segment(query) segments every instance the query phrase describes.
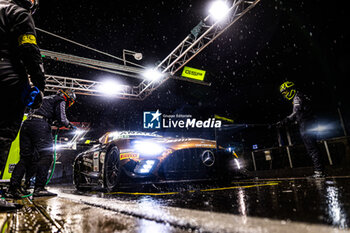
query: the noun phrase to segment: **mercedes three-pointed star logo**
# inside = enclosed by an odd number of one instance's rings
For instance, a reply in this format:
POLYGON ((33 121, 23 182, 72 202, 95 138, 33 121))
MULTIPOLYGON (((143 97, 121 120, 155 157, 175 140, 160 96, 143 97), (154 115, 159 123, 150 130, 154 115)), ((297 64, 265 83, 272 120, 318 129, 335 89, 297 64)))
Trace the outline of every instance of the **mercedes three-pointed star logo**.
POLYGON ((214 153, 210 150, 206 150, 202 153, 201 157, 202 161, 205 166, 210 167, 214 164, 215 160, 215 158, 214 153))

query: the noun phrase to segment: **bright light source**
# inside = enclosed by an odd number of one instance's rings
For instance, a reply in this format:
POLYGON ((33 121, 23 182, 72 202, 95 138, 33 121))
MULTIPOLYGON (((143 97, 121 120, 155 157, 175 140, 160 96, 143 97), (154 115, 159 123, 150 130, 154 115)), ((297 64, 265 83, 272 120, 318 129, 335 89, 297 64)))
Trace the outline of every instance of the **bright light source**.
POLYGON ((234 159, 235 162, 238 169, 242 168, 241 167, 239 162, 238 159, 234 159))
POLYGON ((54 144, 53 147, 54 150, 57 151, 63 148, 65 146, 62 144, 54 144))
POLYGON ((156 143, 149 141, 135 141, 134 145, 134 149, 142 155, 151 156, 159 155, 164 151, 164 147, 156 143))
POLYGON ((213 2, 209 10, 210 15, 214 18, 213 19, 218 21, 223 19, 227 14, 229 10, 229 8, 224 1, 217 1, 213 2))
POLYGON ((113 80, 108 80, 103 82, 97 87, 97 89, 98 91, 108 96, 111 96, 119 94, 123 88, 124 87, 115 81, 113 80))
POLYGON ((134 171, 137 173, 149 173, 153 167, 155 163, 155 160, 146 160, 141 161, 138 167, 136 167, 134 171))
POLYGON ((133 55, 136 60, 141 60, 143 57, 142 53, 134 53, 134 55, 133 55))
POLYGON ((327 125, 317 125, 317 127, 309 129, 310 132, 318 132, 318 133, 326 131, 330 129, 331 128, 327 125))
POLYGON ((84 133, 86 131, 81 129, 76 129, 75 132, 76 135, 80 135, 84 133))
POLYGON ((149 80, 155 81, 161 78, 163 75, 162 73, 155 69, 147 69, 143 74, 144 77, 149 80))

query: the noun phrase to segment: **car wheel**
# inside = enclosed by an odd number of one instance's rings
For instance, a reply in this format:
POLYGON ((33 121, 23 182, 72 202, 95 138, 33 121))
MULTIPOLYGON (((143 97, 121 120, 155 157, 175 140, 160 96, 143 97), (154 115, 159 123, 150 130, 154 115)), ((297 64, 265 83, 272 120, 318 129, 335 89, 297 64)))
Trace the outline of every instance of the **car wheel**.
POLYGON ((82 187, 83 179, 84 178, 82 174, 80 172, 80 167, 78 163, 79 162, 75 162, 73 168, 73 178, 74 184, 77 190, 80 191, 86 191, 89 189, 85 187, 82 187))
POLYGON ((114 145, 107 153, 104 162, 104 187, 105 187, 107 191, 110 191, 115 190, 119 183, 121 170, 120 165, 120 156, 119 149, 115 146, 114 145))

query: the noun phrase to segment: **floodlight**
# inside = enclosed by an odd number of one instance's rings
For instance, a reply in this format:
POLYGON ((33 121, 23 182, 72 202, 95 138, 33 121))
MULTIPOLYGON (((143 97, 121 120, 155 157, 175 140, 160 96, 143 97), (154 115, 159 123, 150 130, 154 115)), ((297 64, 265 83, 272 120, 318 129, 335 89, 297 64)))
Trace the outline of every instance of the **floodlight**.
POLYGON ((141 60, 143 57, 142 53, 136 53, 133 55, 136 60, 141 60))
POLYGON ((146 70, 143 74, 144 77, 149 80, 156 80, 160 79, 163 75, 162 73, 155 69, 150 69, 150 68, 146 70))
MULTIPOLYGON (((138 60, 142 60, 143 56, 143 54, 142 53, 129 50, 123 49, 123 57, 124 65, 126 65, 127 59, 126 61, 125 55, 130 55, 134 57, 134 59, 140 61, 138 60)), ((128 62, 130 63, 129 60, 128 62)))
POLYGON ((222 1, 218 0, 218 1, 213 2, 209 10, 210 15, 214 18, 213 19, 218 21, 223 19, 227 14, 229 10, 229 8, 224 1, 222 1))
POLYGON ((110 96, 116 95, 119 94, 122 89, 122 86, 120 84, 113 80, 107 80, 103 82, 97 87, 97 89, 98 91, 105 95, 110 96))

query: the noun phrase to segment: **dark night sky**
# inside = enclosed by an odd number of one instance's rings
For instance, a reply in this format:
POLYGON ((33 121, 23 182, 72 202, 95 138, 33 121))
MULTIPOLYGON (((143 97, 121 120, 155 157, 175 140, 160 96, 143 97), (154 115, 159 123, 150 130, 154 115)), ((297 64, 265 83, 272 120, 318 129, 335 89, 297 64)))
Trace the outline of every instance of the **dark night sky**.
MULTIPOLYGON (((143 102, 95 97, 79 96, 80 104, 74 105, 68 114, 72 121, 91 121, 95 129, 136 129, 142 127, 142 111, 159 109, 164 113, 181 112, 206 117, 219 114, 232 118, 238 123, 274 123, 291 112, 291 106, 279 96, 278 87, 286 79, 294 81, 301 88, 309 91, 318 102, 317 110, 322 118, 336 118, 336 109, 339 104, 348 123, 350 119, 348 88, 345 84, 345 78, 349 76, 349 45, 348 18, 340 2, 333 5, 321 0, 313 1, 261 0, 259 4, 209 46, 187 65, 207 71, 206 81, 213 84, 209 87, 172 80, 168 81, 143 102)), ((131 1, 51 0, 41 2, 41 7, 34 17, 37 27, 41 28, 114 55, 121 57, 123 49, 142 52, 144 57, 140 64, 150 66, 163 59, 188 35, 191 29, 202 19, 206 17, 210 0, 172 1, 137 0, 131 1)), ((108 58, 38 32, 40 48, 87 57, 110 61, 108 58)), ((65 75, 72 77, 96 80, 106 75, 118 78, 112 75, 66 64, 45 60, 45 67, 48 74, 65 75)))

